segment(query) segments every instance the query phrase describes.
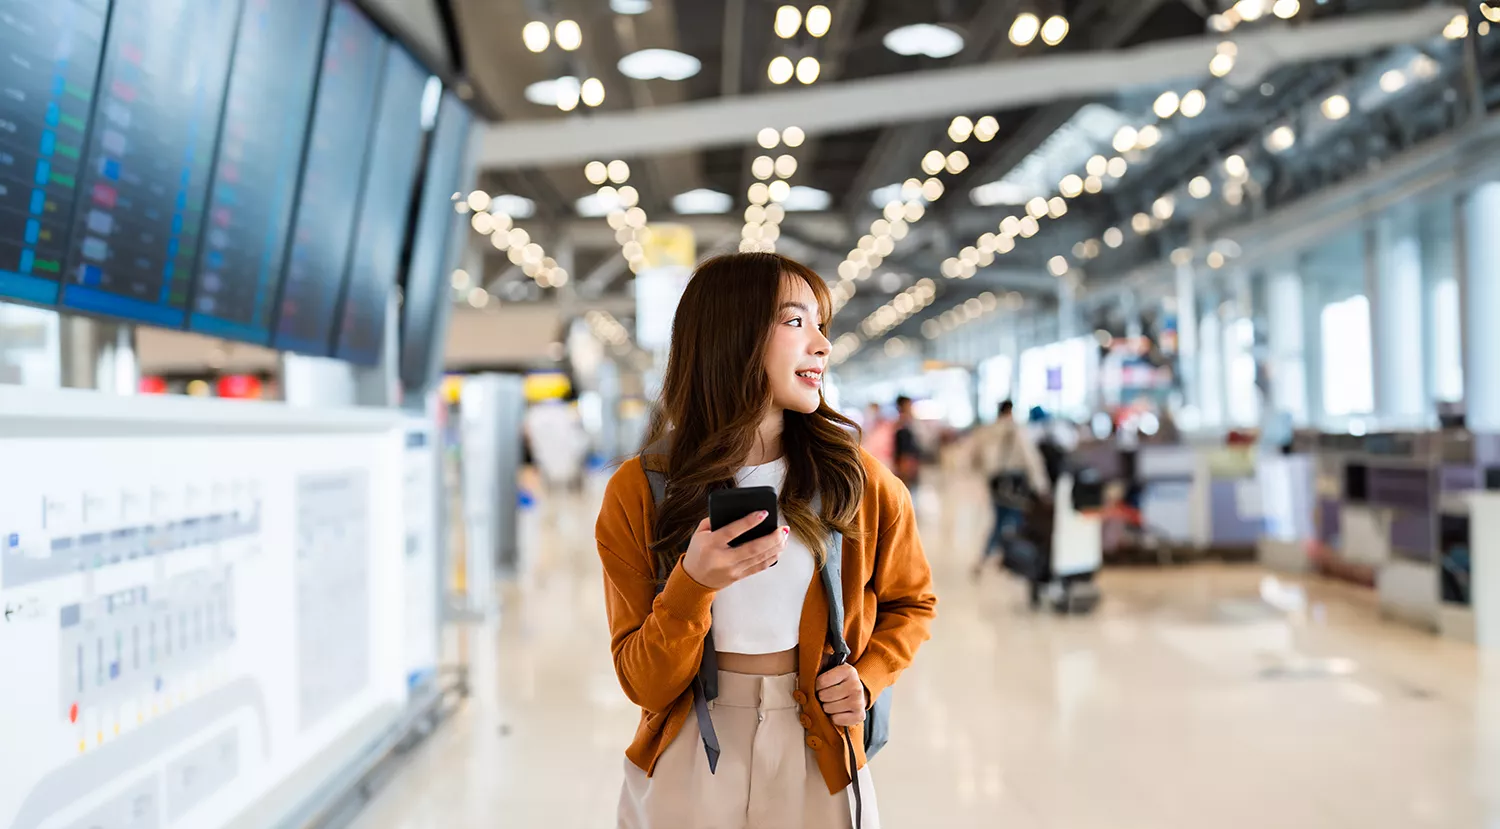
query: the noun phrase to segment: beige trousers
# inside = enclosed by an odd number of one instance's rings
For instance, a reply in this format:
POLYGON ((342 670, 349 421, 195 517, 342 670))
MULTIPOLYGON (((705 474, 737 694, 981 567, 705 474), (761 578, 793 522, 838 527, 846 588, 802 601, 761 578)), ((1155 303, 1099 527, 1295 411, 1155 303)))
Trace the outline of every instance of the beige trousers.
MULTIPOLYGON (((696 719, 690 715, 683 728, 661 756, 651 777, 626 759, 625 778, 619 805, 619 829, 852 829, 852 796, 848 790, 830 796, 813 752, 805 744, 806 732, 801 724, 799 708, 792 696, 797 675, 756 676, 719 672, 719 694, 710 711, 722 751, 716 773, 710 773, 696 719)), ((879 829, 879 819, 869 767, 860 770, 864 829, 879 829)))

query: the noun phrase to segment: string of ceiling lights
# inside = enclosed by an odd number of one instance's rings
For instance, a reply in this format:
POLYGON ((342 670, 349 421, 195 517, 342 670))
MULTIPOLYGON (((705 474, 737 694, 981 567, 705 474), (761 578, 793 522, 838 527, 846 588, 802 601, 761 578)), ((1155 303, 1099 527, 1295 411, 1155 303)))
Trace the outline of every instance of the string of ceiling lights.
POLYGON ((1002 309, 1017 311, 1024 307, 1024 297, 1018 292, 1013 291, 1005 295, 1003 300, 994 293, 987 291, 956 304, 939 316, 925 321, 921 328, 922 335, 930 340, 939 336, 945 331, 950 331, 979 320, 1002 309))
MULTIPOLYGON (((783 5, 776 10, 773 27, 775 34, 782 40, 793 41, 803 29, 815 41, 825 36, 831 28, 832 16, 830 9, 824 5, 814 5, 804 14, 797 6, 783 5)), ((817 80, 821 72, 821 65, 817 57, 813 55, 811 42, 799 41, 792 44, 794 53, 799 53, 795 63, 790 55, 776 55, 768 64, 767 73, 769 80, 776 85, 784 85, 795 77, 802 85, 811 85, 817 80)))
MULTIPOLYGON (((769 153, 780 148, 791 150, 801 147, 807 138, 801 127, 789 126, 780 130, 768 125, 757 132, 756 141, 768 153, 757 156, 750 165, 755 181, 748 187, 747 196, 750 203, 745 211, 739 250, 743 252, 775 252, 780 235, 780 225, 786 214, 784 204, 792 194, 790 179, 796 174, 799 164, 797 157, 789 151, 773 156, 769 153)), ((826 5, 814 5, 805 14, 796 6, 784 5, 777 9, 773 25, 774 32, 780 40, 792 41, 805 29, 814 41, 825 36, 831 27, 832 13, 826 5)), ((822 71, 818 59, 810 54, 802 54, 795 63, 786 55, 778 55, 769 62, 768 79, 775 85, 787 84, 794 76, 804 85, 812 85, 822 71)), ((811 49, 806 43, 793 44, 805 52, 811 49)))
POLYGON ((644 243, 649 239, 648 217, 646 211, 639 205, 640 197, 636 188, 628 184, 631 172, 627 162, 617 159, 607 163, 595 160, 585 165, 584 174, 587 180, 597 187, 595 197, 604 210, 607 223, 615 232, 615 238, 632 273, 639 273, 646 265, 644 243))
MULTIPOLYGON (((464 196, 455 193, 454 200, 455 211, 461 214, 470 214, 470 225, 475 232, 488 237, 493 248, 506 252, 510 261, 541 288, 557 288, 566 285, 570 278, 568 272, 554 259, 546 255, 544 248, 533 240, 529 232, 515 225, 515 218, 502 208, 502 202, 483 190, 475 190, 464 196)), ((455 291, 464 292, 468 303, 475 308, 484 308, 490 303, 490 295, 484 284, 473 284, 471 275, 460 269, 453 273, 453 286, 455 291)))
MULTIPOLYGON (((526 24, 522 30, 523 45, 532 53, 543 53, 554 43, 563 52, 575 52, 581 47, 583 39, 582 29, 576 21, 564 18, 552 26, 541 20, 534 20, 526 24)), ((598 78, 593 76, 581 80, 575 76, 569 75, 556 79, 555 86, 557 107, 564 112, 572 111, 582 104, 587 107, 594 108, 602 105, 606 94, 603 82, 598 78)))

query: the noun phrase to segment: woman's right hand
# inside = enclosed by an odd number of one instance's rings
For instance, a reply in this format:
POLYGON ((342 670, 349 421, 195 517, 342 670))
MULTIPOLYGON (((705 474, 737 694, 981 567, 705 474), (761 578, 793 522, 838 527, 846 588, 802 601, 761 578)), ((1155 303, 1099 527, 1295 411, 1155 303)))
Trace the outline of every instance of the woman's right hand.
POLYGON ((737 547, 730 547, 731 541, 760 524, 767 516, 766 512, 758 511, 727 525, 716 532, 712 530, 710 520, 705 517, 695 532, 683 560, 684 571, 698 583, 713 590, 721 590, 746 577, 765 570, 776 563, 788 540, 790 531, 789 527, 782 527, 772 534, 745 543, 737 547))

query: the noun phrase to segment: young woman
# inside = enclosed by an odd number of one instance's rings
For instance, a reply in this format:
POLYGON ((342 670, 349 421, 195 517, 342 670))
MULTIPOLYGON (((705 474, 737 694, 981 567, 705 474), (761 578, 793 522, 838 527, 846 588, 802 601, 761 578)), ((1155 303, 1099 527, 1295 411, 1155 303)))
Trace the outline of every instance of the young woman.
POLYGON ((661 399, 643 455, 624 463, 609 483, 596 528, 617 674, 628 697, 643 710, 628 756, 618 824, 626 829, 759 829, 852 827, 857 804, 865 829, 878 826, 873 789, 865 763, 863 726, 870 707, 909 664, 928 634, 936 603, 908 492, 884 466, 860 449, 856 428, 822 400, 821 379, 831 348, 825 332, 832 300, 822 278, 796 262, 774 254, 748 253, 710 258, 695 271, 677 310, 661 399), (720 487, 773 485, 779 492, 780 532, 734 548, 728 542, 765 518, 755 513, 714 533, 706 516, 708 492, 720 487), (844 609, 843 637, 851 652, 843 664, 826 667, 831 615, 820 568, 836 554, 844 609), (657 504, 646 470, 665 476, 665 492, 657 504), (718 670, 707 682, 698 678, 704 662, 718 670), (841 549, 826 550, 825 541, 842 536, 841 549), (695 692, 717 685, 700 706, 695 692))

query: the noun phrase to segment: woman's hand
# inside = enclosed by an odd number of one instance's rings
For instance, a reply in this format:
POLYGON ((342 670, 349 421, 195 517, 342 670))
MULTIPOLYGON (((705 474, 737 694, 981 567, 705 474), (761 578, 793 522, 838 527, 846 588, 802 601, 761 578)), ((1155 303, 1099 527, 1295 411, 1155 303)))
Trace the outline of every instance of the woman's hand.
POLYGON ((692 538, 683 562, 684 569, 693 580, 710 589, 720 590, 746 577, 765 570, 776 563, 787 542, 790 530, 784 526, 771 534, 735 547, 730 546, 731 541, 760 524, 769 513, 759 510, 714 532, 711 528, 711 521, 706 518, 701 522, 692 538))
POLYGON ((864 687, 856 669, 851 664, 845 663, 837 666, 818 677, 816 683, 817 694, 825 712, 829 715, 834 725, 844 727, 858 725, 864 721, 867 705, 864 687))

